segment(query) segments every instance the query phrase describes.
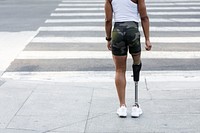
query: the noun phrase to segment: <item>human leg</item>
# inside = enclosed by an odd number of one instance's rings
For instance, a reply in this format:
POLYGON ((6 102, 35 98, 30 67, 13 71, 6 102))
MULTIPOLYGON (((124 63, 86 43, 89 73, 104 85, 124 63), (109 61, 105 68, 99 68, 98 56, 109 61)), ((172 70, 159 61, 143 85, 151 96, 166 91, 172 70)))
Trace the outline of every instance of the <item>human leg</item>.
POLYGON ((127 56, 117 56, 113 55, 113 59, 115 64, 115 83, 117 91, 120 104, 120 106, 125 105, 126 105, 125 99, 126 87, 126 79, 125 75, 126 71, 126 64, 127 56))
POLYGON ((115 83, 118 96, 120 105, 119 109, 117 110, 117 114, 121 117, 126 117, 127 115, 127 111, 125 98, 126 88, 126 79, 125 75, 126 71, 126 67, 127 53, 128 49, 126 44, 124 40, 124 29, 126 26, 122 25, 125 23, 118 22, 116 24, 115 22, 114 28, 112 34, 112 50, 113 58, 115 65, 115 72, 116 70, 115 79, 115 83))
POLYGON ((117 113, 119 116, 120 117, 126 117, 127 115, 127 111, 125 98, 126 90, 126 79, 125 75, 126 69, 126 64, 127 56, 117 56, 113 55, 113 59, 115 64, 115 70, 116 72, 115 77, 115 81, 116 89, 117 91, 120 104, 120 106, 117 111, 117 113))
POLYGON ((139 105, 138 100, 138 84, 139 80, 140 72, 142 66, 141 59, 141 51, 140 34, 138 28, 138 27, 137 23, 131 23, 128 29, 127 28, 126 37, 126 41, 128 44, 129 48, 129 52, 132 56, 133 62, 132 66, 133 72, 133 80, 135 84, 135 102, 132 108, 132 114, 131 112, 132 117, 139 117, 142 113, 142 111, 139 105))
POLYGON ((139 106, 138 101, 138 84, 139 80, 140 72, 142 65, 140 57, 140 53, 136 53, 138 54, 132 54, 133 62, 132 68, 133 72, 133 80, 135 83, 135 105, 139 106))
POLYGON ((133 62, 132 68, 133 72, 133 80, 135 83, 135 105, 139 106, 138 101, 138 84, 139 80, 140 72, 142 65, 140 57, 140 53, 136 54, 132 54, 133 62))
POLYGON ((134 118, 138 118, 142 113, 142 109, 140 107, 139 102, 138 98, 139 100, 138 91, 138 84, 139 80, 140 72, 142 65, 140 57, 140 53, 136 54, 132 54, 133 62, 132 68, 133 70, 133 80, 135 84, 135 102, 132 108, 132 111, 131 116, 134 118))

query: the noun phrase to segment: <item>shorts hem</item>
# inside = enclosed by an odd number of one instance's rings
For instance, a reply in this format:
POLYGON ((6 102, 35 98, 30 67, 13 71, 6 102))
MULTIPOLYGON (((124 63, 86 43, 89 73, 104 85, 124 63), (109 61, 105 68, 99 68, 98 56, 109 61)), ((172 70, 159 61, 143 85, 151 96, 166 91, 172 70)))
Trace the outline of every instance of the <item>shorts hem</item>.
POLYGON ((129 52, 129 54, 134 54, 141 53, 141 49, 140 51, 133 52, 129 52))
POLYGON ((117 56, 127 56, 127 54, 113 54, 112 52, 112 55, 117 56))

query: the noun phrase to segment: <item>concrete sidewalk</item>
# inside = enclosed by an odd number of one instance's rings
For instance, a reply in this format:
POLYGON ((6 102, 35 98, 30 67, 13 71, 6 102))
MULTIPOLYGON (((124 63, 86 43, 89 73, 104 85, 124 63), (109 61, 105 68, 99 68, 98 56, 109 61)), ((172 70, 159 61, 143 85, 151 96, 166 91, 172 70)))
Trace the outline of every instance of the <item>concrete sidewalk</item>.
POLYGON ((200 132, 200 90, 199 73, 191 73, 190 76, 186 75, 179 75, 177 80, 177 76, 166 74, 163 77, 153 73, 148 76, 143 73, 139 85, 140 103, 144 113, 141 117, 137 119, 131 118, 130 113, 133 102, 134 91, 133 82, 128 79, 127 88, 128 117, 123 119, 116 116, 116 111, 119 105, 115 88, 114 81, 86 82, 78 80, 73 82, 65 80, 67 82, 34 80, 22 80, 0 79, 0 133, 71 133, 84 133, 101 133, 132 132, 130 133, 139 132, 143 133, 150 132, 177 133, 181 132, 190 133, 196 133, 200 132), (150 76, 154 78, 149 79, 150 76))
POLYGON ((16 57, 24 48, 32 39, 38 32, 39 31, 25 31, 21 32, 0 32, 0 48, 1 46, 0 53, 0 63, 1 61, 0 68, 0 75, 2 75, 10 64, 16 57))

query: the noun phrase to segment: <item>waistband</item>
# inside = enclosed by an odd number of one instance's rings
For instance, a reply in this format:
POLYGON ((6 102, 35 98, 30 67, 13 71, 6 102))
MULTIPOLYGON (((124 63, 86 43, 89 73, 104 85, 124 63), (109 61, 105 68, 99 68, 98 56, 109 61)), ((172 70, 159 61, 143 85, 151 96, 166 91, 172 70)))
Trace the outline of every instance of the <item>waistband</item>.
POLYGON ((132 21, 127 21, 123 22, 115 22, 114 24, 115 28, 116 26, 120 26, 124 27, 124 26, 128 28, 131 27, 133 27, 138 28, 138 24, 139 26, 138 22, 132 21))

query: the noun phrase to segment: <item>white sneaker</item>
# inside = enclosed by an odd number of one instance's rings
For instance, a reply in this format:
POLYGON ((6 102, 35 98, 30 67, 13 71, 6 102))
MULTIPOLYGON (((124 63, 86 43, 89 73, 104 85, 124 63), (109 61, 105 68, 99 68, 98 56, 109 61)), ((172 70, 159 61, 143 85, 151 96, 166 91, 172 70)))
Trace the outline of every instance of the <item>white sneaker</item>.
POLYGON ((122 118, 125 118, 127 115, 127 110, 126 105, 125 107, 124 105, 120 107, 117 111, 118 116, 122 118))
POLYGON ((137 118, 143 113, 141 107, 140 109, 140 105, 139 107, 136 105, 135 104, 132 108, 132 112, 131 115, 133 118, 137 118))

